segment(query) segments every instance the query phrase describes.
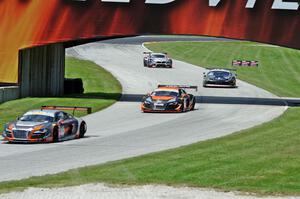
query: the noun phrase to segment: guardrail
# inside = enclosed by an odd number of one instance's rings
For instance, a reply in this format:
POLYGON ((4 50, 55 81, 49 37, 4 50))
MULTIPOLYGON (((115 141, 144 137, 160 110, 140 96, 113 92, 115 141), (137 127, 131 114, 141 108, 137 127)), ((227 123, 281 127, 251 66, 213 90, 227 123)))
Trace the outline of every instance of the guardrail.
POLYGON ((1 103, 12 100, 17 99, 20 97, 19 92, 20 94, 19 87, 17 86, 3 86, 5 87, 0 87, 0 103, 1 103))

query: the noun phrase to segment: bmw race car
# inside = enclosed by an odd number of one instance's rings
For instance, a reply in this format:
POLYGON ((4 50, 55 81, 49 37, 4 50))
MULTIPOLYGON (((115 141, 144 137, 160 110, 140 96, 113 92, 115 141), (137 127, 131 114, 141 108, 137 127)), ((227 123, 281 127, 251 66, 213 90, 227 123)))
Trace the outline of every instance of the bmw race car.
POLYGON ((87 126, 84 120, 75 117, 70 114, 56 109, 72 110, 76 110, 85 109, 85 107, 48 107, 46 106, 39 110, 32 110, 27 112, 21 117, 16 120, 18 121, 11 122, 5 125, 3 133, 4 141, 13 142, 28 142, 32 143, 37 142, 55 142, 68 140, 78 138, 83 138, 87 130, 87 126))
POLYGON ((156 89, 150 94, 145 95, 142 100, 141 106, 141 110, 144 112, 182 112, 194 110, 195 105, 196 101, 194 96, 191 94, 186 93, 184 89, 196 89, 197 91, 197 86, 191 86, 169 85, 159 85, 157 89, 156 89))
POLYGON ((208 72, 204 72, 203 81, 203 87, 214 86, 221 86, 232 87, 236 87, 236 74, 233 72, 231 72, 235 69, 209 69, 208 72))
POLYGON ((155 68, 159 67, 168 68, 172 68, 173 64, 173 62, 171 58, 170 59, 166 53, 160 53, 144 52, 145 57, 144 55, 143 61, 144 67, 155 67, 155 68))

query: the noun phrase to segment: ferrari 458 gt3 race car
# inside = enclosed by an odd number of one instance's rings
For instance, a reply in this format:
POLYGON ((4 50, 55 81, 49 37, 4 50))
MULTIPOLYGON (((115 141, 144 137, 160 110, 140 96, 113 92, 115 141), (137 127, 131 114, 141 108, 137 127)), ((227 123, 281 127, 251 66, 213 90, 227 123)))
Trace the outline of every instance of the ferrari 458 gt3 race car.
POLYGON ((150 94, 145 95, 142 100, 141 106, 141 110, 144 112, 183 112, 187 111, 194 110, 195 105, 196 101, 194 96, 191 94, 187 94, 185 90, 183 89, 196 89, 197 91, 197 86, 192 86, 170 85, 159 85, 157 89, 155 90, 150 94))
POLYGON ((155 67, 155 68, 159 67, 168 68, 172 68, 172 63, 173 65, 172 59, 168 57, 169 56, 165 53, 160 53, 144 52, 145 57, 144 55, 143 63, 145 67, 155 67))
POLYGON ((222 87, 220 86, 232 87, 236 87, 236 75, 233 71, 235 70, 233 69, 209 69, 208 71, 203 73, 203 87, 213 86, 222 87))
MULTIPOLYGON (((71 107, 46 107, 46 106, 39 110, 32 110, 27 112, 21 117, 16 120, 5 125, 4 130, 2 135, 5 141, 12 142, 55 142, 68 140, 78 138, 83 138, 87 130, 87 126, 84 120, 75 117, 68 113, 56 109, 60 108, 66 110, 72 109, 71 107)), ((84 107, 73 107, 73 111, 74 110, 86 109, 84 107)))

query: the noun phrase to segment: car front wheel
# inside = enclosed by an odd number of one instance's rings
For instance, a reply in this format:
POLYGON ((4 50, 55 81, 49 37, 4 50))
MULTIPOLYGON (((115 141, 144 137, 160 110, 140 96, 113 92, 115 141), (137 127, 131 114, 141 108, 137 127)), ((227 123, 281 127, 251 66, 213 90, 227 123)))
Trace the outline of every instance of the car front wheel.
POLYGON ((83 138, 87 130, 87 126, 85 122, 82 122, 80 126, 79 133, 79 138, 83 138))

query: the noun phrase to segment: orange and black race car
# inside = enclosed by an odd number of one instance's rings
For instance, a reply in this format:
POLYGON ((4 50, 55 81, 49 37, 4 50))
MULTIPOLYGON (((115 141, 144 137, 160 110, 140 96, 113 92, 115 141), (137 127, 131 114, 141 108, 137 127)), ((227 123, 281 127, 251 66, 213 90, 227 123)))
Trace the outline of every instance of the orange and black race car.
POLYGON ((196 89, 197 91, 197 86, 174 85, 159 85, 157 89, 155 90, 150 94, 145 95, 142 100, 141 106, 141 110, 144 112, 183 112, 187 111, 194 110, 195 105, 196 101, 194 96, 192 94, 188 94, 184 89, 196 89))

